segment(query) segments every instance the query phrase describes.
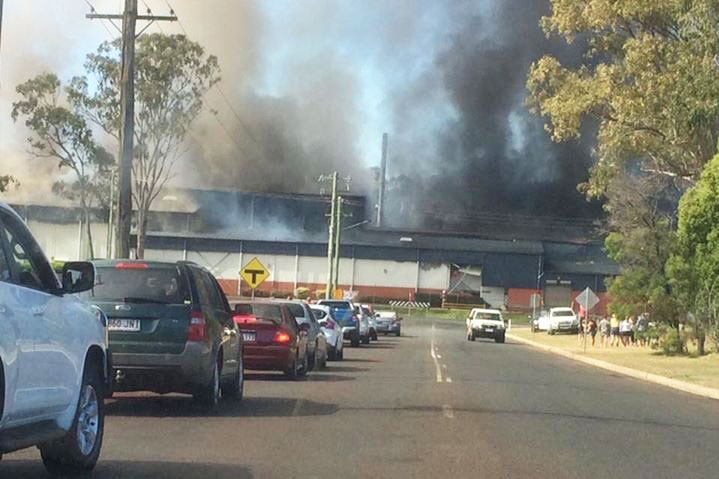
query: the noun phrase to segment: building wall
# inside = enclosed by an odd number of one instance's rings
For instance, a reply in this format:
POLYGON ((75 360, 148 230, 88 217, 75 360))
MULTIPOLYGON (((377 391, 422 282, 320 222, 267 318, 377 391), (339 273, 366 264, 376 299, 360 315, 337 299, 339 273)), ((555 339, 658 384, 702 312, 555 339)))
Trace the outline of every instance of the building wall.
MULTIPOLYGON (((89 251, 86 228, 84 226, 80 235, 80 223, 54 223, 42 222, 31 219, 26 223, 48 258, 66 261, 71 260, 83 260, 89 258, 89 251), (80 249, 78 249, 78 238, 81 240, 80 249)), ((107 237, 107 223, 93 223, 91 228, 93 237, 94 257, 99 258, 108 258, 106 245, 107 237)))

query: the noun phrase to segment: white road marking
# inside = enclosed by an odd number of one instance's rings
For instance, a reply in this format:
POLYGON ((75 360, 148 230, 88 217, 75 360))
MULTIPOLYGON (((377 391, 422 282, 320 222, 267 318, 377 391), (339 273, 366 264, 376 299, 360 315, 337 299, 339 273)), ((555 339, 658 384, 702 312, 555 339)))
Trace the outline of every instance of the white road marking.
POLYGON ((432 328, 432 335, 430 347, 430 355, 435 363, 436 371, 436 381, 441 384, 442 381, 442 373, 440 364, 437 358, 437 355, 435 350, 434 337, 435 328, 433 323, 432 328))
POLYGON ((446 418, 451 419, 455 418, 454 417, 454 413, 452 408, 451 405, 446 404, 442 406, 443 414, 446 418))
POLYGON ((296 417, 299 413, 299 411, 302 405, 302 399, 297 399, 291 415, 294 417, 296 417))

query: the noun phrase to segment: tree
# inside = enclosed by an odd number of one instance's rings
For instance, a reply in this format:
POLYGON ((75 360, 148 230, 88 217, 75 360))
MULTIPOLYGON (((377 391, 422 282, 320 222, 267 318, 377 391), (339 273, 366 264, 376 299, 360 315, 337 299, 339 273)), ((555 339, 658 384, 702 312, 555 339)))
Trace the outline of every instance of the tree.
POLYGON ((527 82, 530 108, 548 120, 547 129, 556 142, 579 137, 583 122, 589 119, 598 123, 597 162, 584 189, 591 197, 604 195, 613 177, 623 172, 628 162, 638 161, 641 170, 653 175, 684 178, 693 182, 698 178, 704 165, 715 153, 719 131, 719 73, 715 59, 719 49, 719 4, 714 0, 551 0, 551 15, 542 19, 542 25, 547 35, 558 34, 570 43, 578 39, 587 43, 585 62, 576 68, 567 67, 551 56, 546 56, 532 65, 527 82))
POLYGON ((4 192, 8 190, 12 185, 17 184, 17 182, 13 176, 9 175, 0 175, 0 192, 4 192))
POLYGON ((632 315, 649 312, 654 321, 663 322, 677 328, 679 324, 677 312, 679 308, 677 302, 668 289, 669 279, 665 270, 665 265, 673 250, 675 240, 673 211, 678 193, 672 182, 665 178, 639 173, 616 176, 608 188, 608 200, 604 206, 609 214, 607 225, 609 232, 604 243, 609 256, 622 266, 622 274, 608 282, 608 290, 612 300, 610 309, 621 316, 632 315))
MULTIPOLYGON (((139 37, 136 48, 135 119, 135 136, 136 144, 133 161, 133 202, 137 212, 137 258, 144 257, 145 241, 149 211, 154 201, 173 174, 177 159, 182 152, 183 142, 190 126, 202 109, 204 94, 220 79, 217 57, 207 54, 202 46, 182 35, 147 34, 139 37)), ((102 43, 95 53, 88 55, 85 65, 86 76, 73 78, 69 99, 83 115, 114 138, 119 140, 120 116, 120 42, 116 41, 102 43)))
POLYGON ((100 192, 97 186, 100 179, 106 176, 113 159, 109 153, 95 143, 92 131, 81 115, 61 103, 62 92, 61 83, 55 74, 45 73, 28 80, 15 88, 22 98, 12 104, 11 115, 14 121, 24 117, 25 124, 33 134, 28 140, 31 150, 38 157, 56 160, 60 170, 69 169, 74 173, 72 182, 61 180, 55 183, 53 187, 54 191, 68 198, 79 202, 88 241, 90 258, 94 258, 94 252, 91 226, 93 201, 100 192))
POLYGON ((686 192, 680 203, 679 214, 677 253, 671 258, 668 267, 676 294, 687 307, 690 312, 700 354, 704 354, 704 343, 707 333, 712 337, 719 351, 719 154, 706 167, 697 185, 686 192))

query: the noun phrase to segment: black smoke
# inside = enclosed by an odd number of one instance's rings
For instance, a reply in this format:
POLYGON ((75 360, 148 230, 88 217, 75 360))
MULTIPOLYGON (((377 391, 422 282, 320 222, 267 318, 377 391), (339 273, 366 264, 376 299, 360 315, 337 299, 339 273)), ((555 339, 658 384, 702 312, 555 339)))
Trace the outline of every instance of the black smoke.
POLYGON ((467 219, 514 215, 594 218, 599 215, 601 209, 598 203, 588 203, 577 190, 577 185, 586 180, 592 161, 592 131, 586 131, 581 141, 558 144, 553 143, 544 129, 543 120, 531 114, 526 107, 526 80, 531 63, 546 54, 554 55, 566 64, 578 64, 586 48, 580 41, 570 46, 558 38, 547 39, 539 25, 542 16, 549 14, 549 0, 496 1, 485 3, 486 8, 473 8, 478 2, 460 3, 455 6, 456 27, 448 44, 435 58, 433 68, 396 103, 394 143, 390 138, 392 186, 388 194, 387 219, 398 218, 417 227, 457 228, 467 224, 467 219), (455 111, 455 117, 439 125, 432 132, 408 130, 407 117, 429 98, 435 101, 436 89, 441 89, 455 111), (428 133, 432 139, 432 148, 413 148, 428 133))

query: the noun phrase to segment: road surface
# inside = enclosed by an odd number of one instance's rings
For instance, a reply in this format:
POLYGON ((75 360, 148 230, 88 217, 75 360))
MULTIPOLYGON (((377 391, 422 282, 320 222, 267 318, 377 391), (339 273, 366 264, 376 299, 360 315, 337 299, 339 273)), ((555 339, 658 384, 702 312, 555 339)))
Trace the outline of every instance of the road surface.
MULTIPOLYGON (((357 349, 347 348, 344 362, 333 362, 326 372, 313 373, 307 381, 292 383, 272 374, 254 374, 246 384, 246 399, 240 406, 224 405, 216 415, 207 418, 184 396, 134 396, 110 401, 102 456, 94 478, 195 478, 199 479, 287 477, 368 478, 472 477, 491 478, 707 478, 719 475, 719 402, 703 399, 578 364, 514 343, 498 344, 485 340, 466 342, 462 325, 450 321, 405 320, 403 338, 381 338, 377 343, 357 349)), ((0 476, 14 479, 46 477, 36 449, 6 455, 0 466, 0 476)))

